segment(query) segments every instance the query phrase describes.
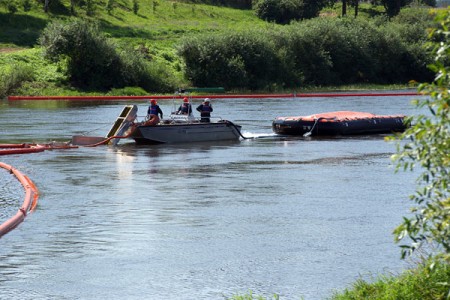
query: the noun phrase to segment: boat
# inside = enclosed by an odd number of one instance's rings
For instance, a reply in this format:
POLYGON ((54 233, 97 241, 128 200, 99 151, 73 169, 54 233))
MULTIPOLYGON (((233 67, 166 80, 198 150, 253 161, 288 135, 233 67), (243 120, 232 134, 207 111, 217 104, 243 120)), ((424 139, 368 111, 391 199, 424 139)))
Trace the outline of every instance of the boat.
POLYGON ((156 125, 146 125, 145 122, 137 123, 131 128, 131 132, 127 137, 133 139, 138 144, 151 144, 174 143, 186 143, 237 140, 242 136, 241 131, 241 126, 237 125, 230 121, 211 117, 211 122, 200 122, 200 119, 191 116, 183 115, 179 115, 172 113, 168 119, 164 119, 156 125))
POLYGON ((218 141, 238 141, 240 137, 245 138, 241 133, 241 126, 237 125, 230 121, 221 119, 220 117, 211 117, 209 122, 201 122, 201 119, 190 115, 184 115, 173 112, 170 114, 169 118, 160 120, 157 124, 154 124, 153 119, 137 122, 138 117, 137 114, 138 109, 136 105, 126 105, 121 113, 106 136, 91 136, 77 135, 72 137, 71 144, 79 146, 96 146, 106 144, 116 146, 121 139, 133 139, 138 144, 188 143, 218 141))
POLYGON ((306 116, 280 117, 275 118, 272 123, 272 129, 274 133, 281 135, 323 136, 348 135, 375 134, 398 132, 404 131, 407 127, 405 120, 406 115, 377 115, 365 112, 349 111, 335 111, 316 114, 306 116))

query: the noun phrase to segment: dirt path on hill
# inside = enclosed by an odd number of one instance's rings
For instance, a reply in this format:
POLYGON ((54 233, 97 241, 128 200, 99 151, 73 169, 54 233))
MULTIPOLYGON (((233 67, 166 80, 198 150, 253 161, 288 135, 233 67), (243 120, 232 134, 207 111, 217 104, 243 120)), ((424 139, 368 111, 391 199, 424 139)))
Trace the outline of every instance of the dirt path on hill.
POLYGON ((0 53, 8 53, 15 52, 23 50, 23 48, 15 48, 8 47, 4 48, 0 48, 0 53))

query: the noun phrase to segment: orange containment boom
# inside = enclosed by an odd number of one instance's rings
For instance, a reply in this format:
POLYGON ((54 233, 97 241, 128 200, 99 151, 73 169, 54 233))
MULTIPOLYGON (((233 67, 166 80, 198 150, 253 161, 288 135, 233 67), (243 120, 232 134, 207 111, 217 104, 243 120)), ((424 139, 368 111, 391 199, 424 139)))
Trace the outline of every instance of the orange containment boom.
MULTIPOLYGON (((392 92, 345 92, 323 93, 297 93, 275 94, 229 94, 197 95, 190 95, 189 98, 202 98, 221 99, 244 98, 311 98, 316 97, 320 98, 327 97, 372 97, 395 96, 416 96, 421 94, 415 91, 414 92, 406 91, 394 91, 392 92)), ((126 101, 135 100, 149 100, 150 98, 159 99, 167 99, 182 98, 186 96, 182 95, 171 96, 159 95, 148 95, 146 96, 8 96, 8 101, 29 100, 61 100, 84 101, 103 101, 110 100, 117 101, 122 100, 126 101)))
POLYGON ((0 167, 7 170, 16 177, 25 189, 25 197, 22 205, 14 216, 9 219, 0 225, 0 237, 4 235, 19 225, 24 220, 28 213, 32 211, 36 208, 39 194, 37 189, 33 182, 26 176, 16 169, 11 166, 4 163, 0 162, 0 167))
POLYGON ((46 150, 46 148, 42 146, 33 144, 22 143, 24 144, 0 144, 0 155, 22 154, 31 153, 42 152, 46 150))

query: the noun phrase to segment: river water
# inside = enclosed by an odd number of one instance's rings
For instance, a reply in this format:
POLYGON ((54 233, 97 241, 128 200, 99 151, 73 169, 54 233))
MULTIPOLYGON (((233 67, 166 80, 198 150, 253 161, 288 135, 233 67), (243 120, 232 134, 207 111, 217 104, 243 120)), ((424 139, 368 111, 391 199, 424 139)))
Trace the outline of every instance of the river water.
MULTIPOLYGON (((137 146, 131 141, 121 141, 117 147, 106 146, 48 151, 33 154, 2 156, 0 160, 15 167, 32 179, 40 192, 38 208, 17 228, 0 239, 0 299, 222 299, 249 292, 267 297, 277 294, 283 299, 326 299, 334 292, 348 287, 358 278, 371 279, 380 274, 397 274, 411 265, 400 259, 400 249, 393 241, 392 231, 409 211, 408 195, 413 193, 416 174, 408 172, 395 173, 389 157, 396 151, 395 145, 384 141, 384 135, 328 138, 276 137, 271 130, 271 121, 277 116, 305 115, 334 110, 355 110, 383 114, 417 114, 410 102, 414 97, 393 97, 359 97, 213 100, 214 114, 243 126, 243 135, 257 138, 224 143, 166 146, 137 146)), ((74 135, 83 134, 104 136, 127 102, 111 102, 2 101, 0 105, 0 143, 67 141, 74 135)), ((23 199, 23 188, 6 172, 0 170, 0 218, 5 219, 16 212, 23 199)), ((158 103, 167 115, 174 107, 171 100, 158 103)), ((147 104, 138 101, 139 115, 144 115, 147 104)))

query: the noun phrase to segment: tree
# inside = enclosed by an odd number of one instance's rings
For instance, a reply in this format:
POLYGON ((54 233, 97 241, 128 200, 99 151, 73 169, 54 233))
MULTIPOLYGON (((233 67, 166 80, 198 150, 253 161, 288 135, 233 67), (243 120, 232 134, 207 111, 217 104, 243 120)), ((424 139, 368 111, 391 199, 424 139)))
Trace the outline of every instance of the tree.
MULTIPOLYGON (((97 24, 81 20, 78 20, 70 23, 51 22, 44 30, 39 41, 45 50, 45 57, 53 61, 58 61, 62 58, 66 60, 68 65, 68 72, 72 83, 76 86, 84 88, 90 88, 107 89, 113 87, 121 87, 134 84, 138 81, 135 74, 144 68, 139 63, 133 64, 134 70, 130 71, 129 63, 123 59, 116 50, 115 45, 103 35, 100 33, 97 24)), ((128 57, 137 57, 137 55, 131 55, 128 57)))
POLYGON ((356 18, 358 14, 359 4, 359 0, 342 0, 342 16, 346 16, 347 14, 347 8, 348 4, 349 4, 355 7, 355 16, 356 18))
POLYGON ((289 24, 293 20, 309 19, 318 16, 320 11, 325 5, 327 0, 259 0, 254 7, 255 12, 259 18, 271 22, 275 22, 279 24, 289 24))
POLYGON ((415 102, 417 107, 427 109, 429 114, 421 114, 411 118, 412 126, 399 137, 399 141, 406 140, 405 144, 398 144, 398 153, 392 157, 397 163, 397 168, 411 169, 420 168, 421 174, 417 180, 418 184, 415 194, 410 197, 416 205, 412 210, 413 216, 404 218, 404 222, 395 229, 396 241, 399 242, 405 238, 410 238, 410 244, 402 245, 402 257, 410 255, 425 244, 433 244, 436 250, 432 257, 435 262, 443 261, 450 264, 450 111, 450 62, 448 58, 450 54, 450 10, 444 10, 439 12, 436 19, 439 25, 430 35, 430 40, 435 42, 432 51, 435 57, 435 61, 431 68, 436 74, 433 82, 429 84, 422 84, 419 89, 425 96, 415 102))
POLYGON ((411 3, 414 0, 381 0, 382 3, 386 11, 386 12, 389 16, 393 16, 397 15, 400 11, 401 8, 411 3))
POLYGON ((354 16, 356 17, 358 16, 359 4, 359 0, 352 0, 352 3, 355 8, 355 11, 354 16))
POLYGON ((70 10, 72 15, 76 14, 75 13, 75 8, 76 0, 70 0, 70 10))

